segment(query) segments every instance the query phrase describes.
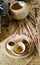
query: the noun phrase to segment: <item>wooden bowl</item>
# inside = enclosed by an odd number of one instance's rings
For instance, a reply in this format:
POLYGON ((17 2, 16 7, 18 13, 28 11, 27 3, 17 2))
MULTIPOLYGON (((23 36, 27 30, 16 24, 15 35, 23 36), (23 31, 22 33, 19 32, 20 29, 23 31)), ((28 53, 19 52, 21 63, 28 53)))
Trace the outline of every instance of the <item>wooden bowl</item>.
POLYGON ((28 5, 24 2, 20 1, 17 1, 13 3, 10 5, 10 12, 13 19, 15 19, 19 20, 23 19, 28 15, 29 9, 28 5))

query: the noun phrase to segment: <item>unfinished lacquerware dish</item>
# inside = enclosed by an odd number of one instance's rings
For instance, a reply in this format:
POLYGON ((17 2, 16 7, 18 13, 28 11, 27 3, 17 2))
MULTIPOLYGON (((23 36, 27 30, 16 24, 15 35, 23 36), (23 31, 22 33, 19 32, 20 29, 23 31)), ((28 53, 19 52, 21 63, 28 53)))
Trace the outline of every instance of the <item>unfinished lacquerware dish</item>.
MULTIPOLYGON (((2 45, 1 51, 5 54, 11 58, 20 59, 20 58, 25 58, 29 56, 33 53, 34 50, 34 44, 33 44, 33 41, 31 40, 31 38, 29 38, 29 37, 21 34, 21 35, 15 35, 14 37, 13 36, 9 38, 8 40, 6 40, 3 42, 4 44, 2 45), (7 45, 9 42, 15 42, 16 45, 18 43, 19 44, 18 42, 22 42, 21 45, 23 45, 24 48, 23 51, 20 53, 19 52, 17 53, 17 51, 16 52, 14 51, 16 49, 12 47, 13 48, 13 50, 9 50, 9 48, 7 47, 7 45), (24 46, 24 45, 26 45, 24 46), (26 46, 26 48, 25 47, 26 46), (17 42, 17 43, 16 42, 17 42)), ((12 44, 14 46, 14 43, 12 44)), ((16 48, 17 49, 17 47, 16 48)), ((20 48, 18 47, 18 48, 20 48)), ((19 49, 20 50, 20 49, 19 49)))
POLYGON ((13 19, 15 19, 19 20, 23 19, 28 15, 29 9, 28 5, 26 3, 22 1, 15 1, 17 2, 11 3, 10 8, 11 15, 13 19))

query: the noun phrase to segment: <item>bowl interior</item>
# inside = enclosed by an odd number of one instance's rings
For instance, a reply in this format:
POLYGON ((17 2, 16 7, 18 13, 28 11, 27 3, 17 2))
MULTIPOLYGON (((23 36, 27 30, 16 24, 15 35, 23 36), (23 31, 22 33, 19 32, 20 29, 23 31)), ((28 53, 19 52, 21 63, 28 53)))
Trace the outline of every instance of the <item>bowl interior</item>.
POLYGON ((23 53, 25 50, 25 46, 22 42, 18 42, 14 47, 14 51, 18 54, 23 53))
POLYGON ((12 9, 17 10, 22 8, 22 6, 18 3, 14 3, 11 7, 12 9))
POLYGON ((15 44, 15 43, 11 41, 7 44, 10 46, 14 46, 15 44))

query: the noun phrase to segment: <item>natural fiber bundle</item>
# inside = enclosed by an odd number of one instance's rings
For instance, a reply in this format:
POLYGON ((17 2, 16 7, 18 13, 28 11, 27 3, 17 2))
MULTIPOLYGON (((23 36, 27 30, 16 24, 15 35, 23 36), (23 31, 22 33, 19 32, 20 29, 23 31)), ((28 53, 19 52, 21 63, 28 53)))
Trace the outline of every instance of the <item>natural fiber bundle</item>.
POLYGON ((36 30, 37 30, 37 34, 38 42, 37 47, 39 54, 40 57, 40 15, 37 19, 36 30))

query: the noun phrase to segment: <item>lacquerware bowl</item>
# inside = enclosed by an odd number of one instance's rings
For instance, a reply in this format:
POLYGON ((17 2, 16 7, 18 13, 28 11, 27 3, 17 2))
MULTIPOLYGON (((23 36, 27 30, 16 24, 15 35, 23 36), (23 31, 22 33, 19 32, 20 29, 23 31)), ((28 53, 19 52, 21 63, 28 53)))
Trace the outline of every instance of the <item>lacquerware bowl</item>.
POLYGON ((15 55, 20 56, 24 54, 26 48, 24 43, 20 42, 18 42, 18 43, 14 45, 13 51, 12 51, 15 55))
POLYGON ((29 11, 29 7, 28 7, 27 3, 26 3, 22 1, 17 1, 13 3, 11 3, 10 8, 10 12, 13 19, 15 19, 19 20, 23 19, 27 16, 29 11))

